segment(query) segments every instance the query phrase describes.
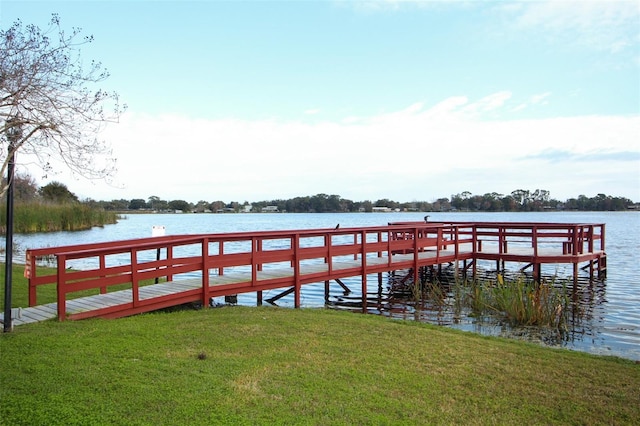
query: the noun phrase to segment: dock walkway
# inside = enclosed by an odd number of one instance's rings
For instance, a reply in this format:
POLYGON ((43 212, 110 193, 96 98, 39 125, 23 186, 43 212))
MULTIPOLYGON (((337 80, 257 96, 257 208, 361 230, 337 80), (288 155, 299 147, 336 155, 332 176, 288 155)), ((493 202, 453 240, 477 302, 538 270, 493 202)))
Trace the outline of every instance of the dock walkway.
POLYGON ((172 236, 74 246, 28 250, 26 272, 29 279, 29 307, 13 309, 11 321, 14 326, 52 319, 80 319, 92 317, 116 318, 198 301, 206 306, 211 298, 255 291, 258 305, 262 303, 262 291, 285 288, 294 293, 294 305, 299 308, 301 287, 307 284, 324 282, 328 293, 328 281, 357 276, 362 277, 362 293, 366 293, 367 275, 377 274, 380 282, 383 273, 452 264, 461 272, 475 274, 478 261, 495 261, 497 268, 504 268, 506 263, 516 263, 520 269, 531 267, 535 277, 543 263, 573 263, 575 277, 579 263, 585 263, 593 275, 606 272, 606 255, 604 249, 604 225, 578 224, 414 223, 410 222, 377 227, 342 229, 326 229, 172 236), (37 288, 44 285, 56 285, 57 302, 37 304, 37 288), (38 259, 52 257, 58 261, 56 274, 40 276, 37 269, 38 259), (87 289, 100 293, 77 298, 77 293, 87 289), (73 267, 80 261, 90 265, 78 270, 73 267))

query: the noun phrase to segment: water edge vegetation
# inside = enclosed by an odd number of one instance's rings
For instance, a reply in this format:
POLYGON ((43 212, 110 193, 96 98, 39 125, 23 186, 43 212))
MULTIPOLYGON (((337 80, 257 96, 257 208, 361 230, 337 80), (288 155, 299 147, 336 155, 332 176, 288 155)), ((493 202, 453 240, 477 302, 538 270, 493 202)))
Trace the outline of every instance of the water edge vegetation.
MULTIPOLYGON (((108 211, 81 203, 69 203, 57 204, 42 202, 17 202, 14 208, 14 233, 54 232, 59 231, 75 231, 89 229, 95 226, 102 226, 116 223, 119 217, 117 213, 108 211)), ((6 209, 0 209, 0 233, 5 234, 6 214, 6 209)))

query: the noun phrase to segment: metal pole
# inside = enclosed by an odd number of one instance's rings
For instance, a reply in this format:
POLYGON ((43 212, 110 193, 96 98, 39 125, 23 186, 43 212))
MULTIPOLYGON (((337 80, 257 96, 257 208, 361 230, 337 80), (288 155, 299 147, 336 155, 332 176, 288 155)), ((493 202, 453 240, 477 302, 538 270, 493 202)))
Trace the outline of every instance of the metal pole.
POLYGON ((13 135, 9 135, 9 144, 8 153, 9 157, 7 177, 8 187, 6 195, 7 199, 6 205, 7 209, 6 213, 6 226, 5 239, 6 243, 5 260, 5 278, 4 319, 3 324, 4 332, 10 332, 12 329, 12 265, 13 243, 13 225, 14 177, 15 155, 13 135))

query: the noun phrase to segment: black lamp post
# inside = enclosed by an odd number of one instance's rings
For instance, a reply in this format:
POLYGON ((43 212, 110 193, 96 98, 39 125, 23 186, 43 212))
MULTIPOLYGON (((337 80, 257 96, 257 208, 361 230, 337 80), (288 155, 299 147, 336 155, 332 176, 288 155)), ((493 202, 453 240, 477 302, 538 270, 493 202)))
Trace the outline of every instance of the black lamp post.
POLYGON ((4 332, 8 332, 12 330, 12 266, 13 244, 13 213, 14 191, 15 146, 21 135, 20 125, 16 122, 18 118, 14 118, 7 121, 8 128, 6 134, 8 142, 8 157, 7 180, 8 187, 6 193, 7 201, 6 205, 7 209, 6 213, 6 227, 5 236, 6 240, 5 263, 5 275, 4 320, 3 322, 4 332))

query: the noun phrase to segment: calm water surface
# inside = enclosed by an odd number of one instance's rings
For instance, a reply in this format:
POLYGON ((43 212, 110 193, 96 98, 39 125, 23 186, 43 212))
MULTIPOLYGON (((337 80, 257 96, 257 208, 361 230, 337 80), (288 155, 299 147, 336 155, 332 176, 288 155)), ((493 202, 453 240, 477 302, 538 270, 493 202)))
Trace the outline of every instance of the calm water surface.
MULTIPOLYGON (((423 320, 454 328, 485 334, 521 338, 552 346, 560 346, 576 350, 640 360, 640 285, 637 274, 640 249, 640 212, 564 212, 542 213, 430 213, 430 221, 499 221, 589 223, 606 223, 607 278, 602 282, 581 285, 581 295, 585 304, 586 317, 565 336, 555 338, 526 331, 510 329, 496 321, 466 317, 456 317, 440 311, 416 313, 409 305, 386 304, 378 313, 399 318, 423 320)), ((154 224, 165 226, 167 235, 265 230, 278 230, 335 227, 338 223, 342 227, 377 226, 393 221, 421 221, 426 213, 364 213, 326 214, 144 214, 128 215, 117 224, 73 233, 66 232, 15 236, 16 254, 14 258, 17 263, 24 262, 24 249, 149 237, 154 224)), ((301 298, 304 307, 325 306, 323 284, 303 286, 301 298)), ((359 277, 344 280, 353 291, 350 296, 356 299, 361 298, 359 277)), ((572 272, 571 265, 554 265, 551 273, 569 277, 572 272)), ((255 295, 239 295, 238 303, 255 306, 255 295)), ((278 300, 278 306, 293 306, 293 299, 291 295, 278 300)), ((378 291, 377 279, 370 279, 368 293, 375 295, 378 291)), ((330 292, 337 299, 343 294, 337 285, 330 292)), ((282 292, 274 290, 263 294, 265 300, 282 292)))

